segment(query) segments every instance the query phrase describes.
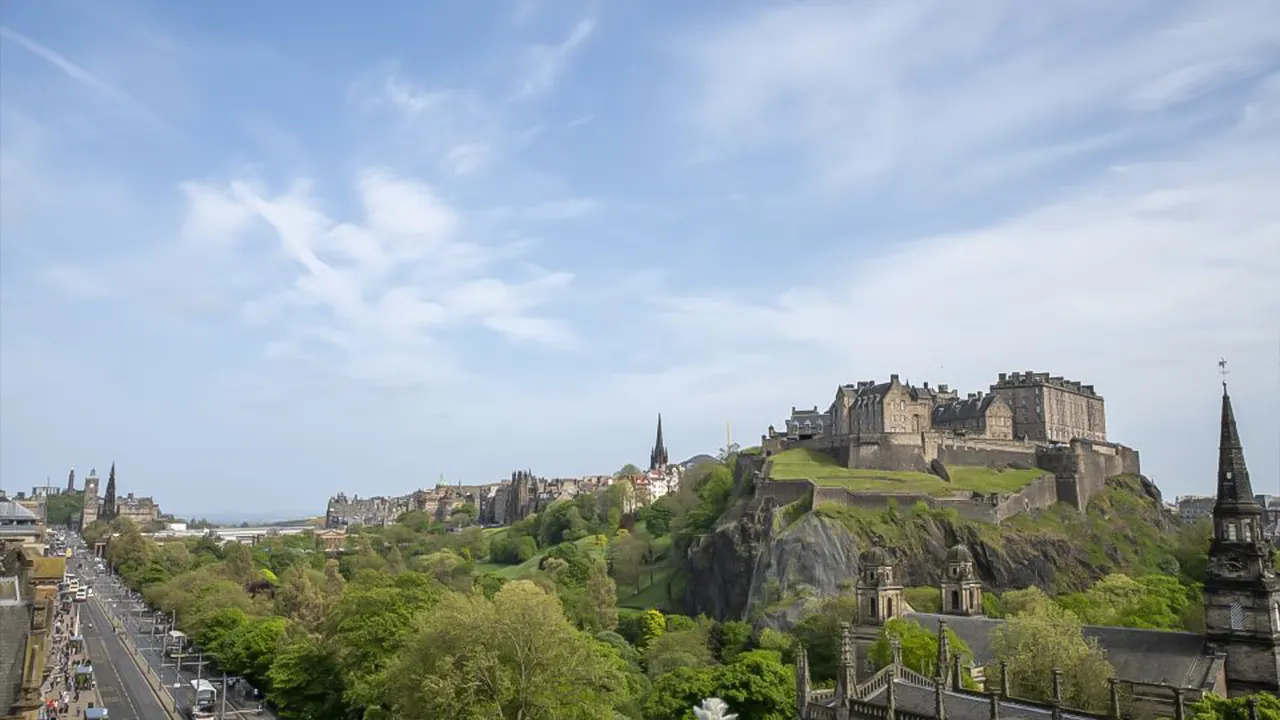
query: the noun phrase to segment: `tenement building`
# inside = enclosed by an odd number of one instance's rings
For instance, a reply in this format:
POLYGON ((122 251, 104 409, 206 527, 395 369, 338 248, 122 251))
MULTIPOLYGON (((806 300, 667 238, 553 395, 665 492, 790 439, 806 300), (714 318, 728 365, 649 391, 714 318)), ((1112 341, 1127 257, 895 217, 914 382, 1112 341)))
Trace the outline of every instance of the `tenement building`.
POLYGON ((1204 587, 1206 632, 1199 633, 1085 625, 1083 634, 1104 649, 1117 674, 1111 687, 1111 708, 1107 714, 1074 712, 1061 704, 1061 676, 1053 676, 1054 698, 1045 704, 1010 696, 1008 678, 1019 669, 1005 665, 994 653, 990 639, 1005 620, 982 616, 982 594, 970 548, 959 544, 947 554, 940 587, 942 613, 917 613, 907 606, 892 550, 876 546, 860 554, 855 588, 857 615, 843 632, 841 668, 835 690, 812 690, 805 653, 797 655, 796 686, 801 719, 844 720, 855 718, 942 718, 946 717, 1091 718, 1133 716, 1186 718, 1186 704, 1209 694, 1238 696, 1261 692, 1280 693, 1280 581, 1271 569, 1274 550, 1262 538, 1263 513, 1253 494, 1229 396, 1223 389, 1217 494, 1213 512, 1214 529, 1207 580, 1204 587), (886 668, 875 667, 867 652, 889 618, 901 617, 938 630, 942 639, 948 627, 972 649, 971 663, 949 654, 948 643, 941 641, 935 676, 929 678, 902 666, 898 652, 886 668), (986 691, 965 690, 966 679, 986 691))

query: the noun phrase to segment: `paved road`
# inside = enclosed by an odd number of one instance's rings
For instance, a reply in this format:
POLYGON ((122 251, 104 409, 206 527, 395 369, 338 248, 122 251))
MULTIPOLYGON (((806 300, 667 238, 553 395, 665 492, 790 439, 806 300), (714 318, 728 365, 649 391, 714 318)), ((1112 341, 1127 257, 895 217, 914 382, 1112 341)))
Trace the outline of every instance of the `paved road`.
POLYGON ((110 624, 96 602, 92 600, 81 605, 82 631, 93 667, 102 703, 108 708, 112 720, 163 720, 167 715, 154 695, 146 680, 119 639, 112 633, 110 624))

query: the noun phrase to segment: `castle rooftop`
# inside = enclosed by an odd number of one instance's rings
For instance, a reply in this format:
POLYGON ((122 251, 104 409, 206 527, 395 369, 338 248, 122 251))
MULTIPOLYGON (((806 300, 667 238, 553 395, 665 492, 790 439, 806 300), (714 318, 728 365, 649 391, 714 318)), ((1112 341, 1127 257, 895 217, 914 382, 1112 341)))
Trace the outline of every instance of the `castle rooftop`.
POLYGON ((1029 370, 1024 372, 1000 373, 996 383, 989 387, 993 391, 999 388, 1010 388, 1040 386, 1046 386, 1058 388, 1092 398, 1103 399, 1096 393, 1095 386, 1065 379, 1061 376, 1053 376, 1048 373, 1043 373, 1029 370))

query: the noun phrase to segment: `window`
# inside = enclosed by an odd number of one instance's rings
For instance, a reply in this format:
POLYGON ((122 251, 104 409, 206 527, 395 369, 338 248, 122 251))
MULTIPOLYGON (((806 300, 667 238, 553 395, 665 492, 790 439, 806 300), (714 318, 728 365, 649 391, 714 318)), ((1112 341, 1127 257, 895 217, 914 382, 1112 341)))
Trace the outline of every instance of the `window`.
POLYGON ((1230 629, 1238 631, 1245 629, 1245 614, 1243 608, 1239 602, 1235 602, 1230 605, 1229 614, 1230 629))
POLYGON ((1238 533, 1236 523, 1226 523, 1226 539, 1229 541, 1236 541, 1238 538, 1238 533))

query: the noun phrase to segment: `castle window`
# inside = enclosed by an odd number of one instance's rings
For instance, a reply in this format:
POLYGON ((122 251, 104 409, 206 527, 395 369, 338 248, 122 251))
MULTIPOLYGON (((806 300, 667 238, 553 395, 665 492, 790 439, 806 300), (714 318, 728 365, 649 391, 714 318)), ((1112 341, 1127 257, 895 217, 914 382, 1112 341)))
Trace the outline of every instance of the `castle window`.
POLYGON ((1236 523, 1226 523, 1226 533, 1228 541, 1236 541, 1238 538, 1238 533, 1236 523))
POLYGON ((1236 631, 1245 630, 1245 614, 1243 608, 1239 602, 1235 602, 1230 605, 1229 614, 1230 629, 1236 631))

